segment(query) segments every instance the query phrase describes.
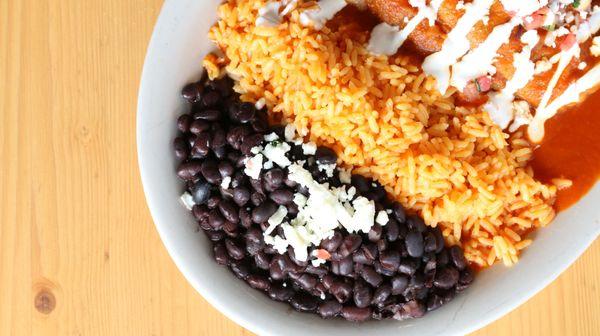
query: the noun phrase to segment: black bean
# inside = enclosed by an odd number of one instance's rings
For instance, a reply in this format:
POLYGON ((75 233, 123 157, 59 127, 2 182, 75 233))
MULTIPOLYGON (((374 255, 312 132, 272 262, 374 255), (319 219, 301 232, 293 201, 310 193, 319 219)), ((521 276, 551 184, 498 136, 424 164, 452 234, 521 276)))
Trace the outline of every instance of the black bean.
POLYGON ((453 267, 445 267, 437 270, 434 282, 434 285, 439 288, 445 289, 449 289, 453 287, 458 282, 459 278, 459 273, 457 269, 453 267))
POLYGON ((256 192, 252 194, 250 198, 253 205, 255 206, 259 206, 263 203, 264 203, 267 197, 261 192, 256 192))
POLYGON ((247 265, 241 262, 233 262, 229 265, 232 271, 238 278, 243 279, 245 280, 250 274, 247 265))
POLYGON ((255 227, 251 227, 246 231, 245 238, 247 243, 260 244, 264 242, 262 233, 259 229, 255 227))
POLYGON ((325 276, 329 272, 327 268, 324 265, 316 267, 312 265, 307 265, 306 269, 304 270, 308 273, 321 277, 325 276))
POLYGON ((381 264, 378 260, 373 262, 373 266, 376 271, 377 272, 385 276, 391 277, 391 276, 395 275, 396 271, 397 270, 390 270, 381 266, 381 264))
POLYGON ((359 192, 364 193, 368 192, 369 191, 371 187, 370 182, 368 179, 361 175, 352 175, 351 179, 351 183, 359 192))
POLYGON ((258 224, 266 222, 277 210, 277 205, 270 201, 266 201, 252 211, 252 220, 256 223, 258 224))
POLYGON ((180 179, 185 180, 187 181, 192 180, 199 174, 201 170, 202 165, 201 161, 193 160, 188 162, 183 163, 179 166, 177 170, 177 174, 180 179))
POLYGON ((444 300, 441 296, 434 294, 429 297, 427 303, 427 311, 432 311, 440 307, 444 304, 444 300))
POLYGON ((390 219, 388 223, 385 226, 385 235, 386 239, 390 242, 393 242, 397 240, 399 235, 399 228, 397 222, 394 220, 390 219))
POLYGON ((318 282, 317 278, 315 276, 308 274, 303 274, 296 280, 300 286, 304 289, 308 291, 314 288, 318 282))
POLYGON ((240 219, 240 221, 243 227, 248 228, 253 224, 251 214, 246 208, 241 207, 238 214, 240 219))
POLYGON ((331 300, 324 302, 319 306, 318 311, 319 315, 323 318, 331 318, 337 316, 342 310, 343 306, 339 303, 335 301, 331 300))
POLYGON ((395 319, 402 320, 413 318, 419 318, 423 316, 426 311, 426 307, 421 303, 415 300, 412 300, 402 305, 401 308, 394 316, 395 319))
POLYGON ((363 279, 372 286, 374 287, 378 287, 381 283, 383 280, 382 276, 378 273, 377 273, 373 267, 368 266, 364 266, 360 274, 363 279))
POLYGON ((202 174, 207 181, 212 184, 216 185, 220 185, 222 178, 219 172, 217 163, 215 161, 209 160, 205 160, 202 164, 201 170, 202 174))
POLYGON ((421 233, 425 231, 427 227, 424 221, 421 217, 415 216, 410 216, 407 221, 408 227, 411 230, 415 230, 421 233))
POLYGON ((261 180, 259 179, 250 179, 250 183, 253 189, 258 192, 263 193, 264 193, 264 191, 261 180))
POLYGON ((247 281, 250 286, 256 289, 260 290, 265 291, 269 290, 271 284, 270 283, 267 277, 260 275, 259 275, 253 274, 255 275, 250 275, 247 277, 247 281))
POLYGON ((201 204, 195 204, 192 209, 192 213, 194 217, 196 220, 207 219, 209 214, 209 210, 205 205, 201 204))
POLYGON ((349 283, 338 281, 334 281, 330 286, 329 290, 332 295, 336 298, 338 302, 343 303, 344 303, 349 300, 352 295, 352 287, 349 283))
POLYGON ((199 134, 198 134, 192 148, 192 153, 194 157, 201 158, 205 158, 210 152, 210 134, 207 132, 203 132, 199 134))
POLYGON ((434 233, 431 231, 429 231, 425 233, 424 238, 424 251, 427 252, 433 252, 437 250, 437 240, 434 233))
POLYGON ((409 255, 416 258, 420 258, 423 254, 424 250, 423 242, 423 238, 420 232, 416 231, 410 231, 407 235, 405 241, 407 251, 409 255))
POLYGON ((366 257, 364 251, 361 248, 352 255, 352 259, 355 263, 364 264, 369 264, 369 265, 373 263, 373 260, 370 259, 366 257))
POLYGON ((355 307, 351 306, 347 306, 342 308, 341 314, 346 320, 354 322, 363 322, 367 320, 371 317, 372 313, 372 309, 370 307, 362 308, 355 307))
POLYGON ((192 118, 189 114, 183 114, 178 118, 177 122, 177 126, 179 130, 183 133, 187 133, 188 132, 193 119, 192 118))
POLYGON ((431 229, 436 237, 437 245, 436 253, 440 253, 444 248, 445 241, 442 233, 439 227, 437 227, 431 229))
POLYGON ((380 239, 376 244, 377 248, 380 253, 387 249, 388 245, 388 244, 387 240, 383 239, 380 239))
POLYGON ((232 164, 230 162, 226 161, 220 161, 218 165, 218 170, 222 177, 227 177, 231 176, 234 172, 234 168, 232 164))
POLYGON ((340 232, 336 231, 335 231, 332 237, 322 240, 320 246, 324 249, 331 253, 337 250, 340 245, 342 244, 343 238, 342 234, 340 232))
POLYGON ((463 270, 467 265, 467 263, 462 250, 459 246, 455 245, 449 249, 450 255, 451 258, 454 264, 459 270, 463 270))
POLYGON ((287 204, 286 207, 288 212, 288 216, 290 216, 295 217, 298 213, 299 211, 298 206, 294 203, 289 203, 291 204, 287 204))
POLYGON ((176 158, 179 160, 185 160, 190 154, 190 146, 187 140, 182 137, 176 137, 174 141, 173 145, 176 158))
POLYGON ((199 120, 215 121, 219 119, 221 115, 220 111, 216 109, 204 109, 206 110, 201 110, 194 113, 193 115, 194 119, 199 120))
POLYGON ((251 121, 255 119, 256 114, 256 110, 254 105, 250 103, 246 102, 241 104, 240 104, 237 110, 237 112, 235 116, 235 119, 241 123, 246 123, 251 121))
POLYGON ((246 187, 246 184, 248 180, 247 176, 242 172, 239 171, 234 173, 231 183, 231 187, 235 189, 236 188, 242 187, 246 187))
POLYGON ((278 189, 280 190, 276 190, 269 194, 269 198, 274 202, 278 204, 283 205, 291 204, 294 199, 294 194, 292 191, 284 189, 278 189))
POLYGON ((398 222, 405 222, 406 220, 406 213, 404 207, 398 202, 394 202, 392 205, 392 212, 395 218, 398 222))
POLYGON ((208 86, 219 93, 221 96, 226 98, 230 96, 233 92, 233 84, 231 78, 230 78, 226 76, 225 77, 212 81, 208 82, 208 86))
POLYGON ((199 204, 205 204, 209 198, 211 193, 211 187, 207 182, 202 179, 201 179, 192 187, 191 192, 194 202, 194 203, 199 204))
POLYGON ((225 233, 222 231, 213 231, 207 230, 205 231, 204 231, 209 239, 210 240, 214 242, 220 241, 221 240, 225 238, 225 233))
POLYGON ((254 147, 258 146, 262 143, 264 139, 262 134, 254 134, 250 135, 244 136, 243 141, 240 146, 240 151, 245 155, 252 155, 251 151, 254 147))
POLYGON ((335 164, 337 161, 337 156, 335 152, 329 148, 327 147, 323 147, 319 146, 316 151, 315 156, 317 163, 323 165, 335 164))
POLYGON ((225 222, 224 218, 223 218, 219 212, 213 209, 214 210, 210 210, 208 217, 208 220, 209 224, 213 229, 218 230, 222 228, 225 222))
POLYGON ((386 283, 376 288, 376 289, 373 296, 372 303, 372 304, 379 305, 383 304, 392 294, 392 287, 391 285, 386 283))
MULTIPOLYGON (((190 124, 189 131, 194 134, 198 135, 205 131, 209 130, 211 125, 208 121, 199 119, 196 119, 190 124)), ((205 132, 206 134, 210 134, 211 133, 205 132)))
POLYGON ((402 260, 398 268, 398 272, 408 275, 413 275, 416 271, 418 267, 418 266, 416 262, 417 261, 404 259, 405 260, 402 260))
POLYGON ((333 283, 337 281, 336 277, 331 274, 326 274, 322 277, 321 282, 324 285, 325 289, 330 290, 331 287, 333 283))
POLYGON ((235 238, 236 237, 239 235, 238 228, 238 224, 230 221, 225 221, 224 225, 223 226, 223 230, 227 235, 227 236, 235 238))
POLYGON ((233 201, 239 206, 243 206, 249 201, 250 197, 250 193, 247 188, 242 187, 238 187, 233 190, 233 201))
POLYGON ((184 87, 181 92, 181 96, 189 102, 194 103, 200 100, 201 98, 202 91, 202 87, 196 83, 191 83, 184 86, 184 87))
POLYGON ((351 234, 347 236, 346 236, 338 250, 338 252, 342 258, 344 258, 348 256, 358 249, 360 246, 362 242, 362 237, 356 234, 351 234))
POLYGON ((369 241, 374 242, 376 242, 381 239, 383 229, 382 226, 376 223, 371 227, 371 229, 368 234, 368 237, 369 241))
POLYGON ((311 312, 316 310, 318 306, 318 300, 315 298, 306 294, 296 293, 290 300, 290 304, 297 310, 303 312, 311 312))
POLYGON ((227 144, 226 133, 222 128, 218 128, 214 130, 212 139, 211 143, 211 147, 216 151, 217 149, 222 148, 227 144))
POLYGON ((243 259, 245 257, 245 253, 243 248, 239 246, 240 245, 236 243, 229 239, 225 239, 225 245, 227 249, 228 254, 234 259, 239 260, 243 259))
POLYGON ((371 288, 363 281, 357 280, 354 285, 353 294, 353 298, 354 302, 357 307, 362 308, 369 306, 373 296, 371 288))
POLYGON ((227 250, 224 244, 222 243, 218 243, 213 246, 213 252, 215 260, 218 264, 222 265, 226 265, 229 261, 227 250))
POLYGON ((269 295, 270 298, 277 301, 282 301, 284 302, 290 300, 294 294, 294 291, 289 287, 284 287, 281 285, 272 285, 268 291, 269 295))
POLYGON ((460 275, 459 282, 462 285, 469 285, 473 282, 474 278, 474 274, 472 270, 469 268, 465 268, 461 273, 460 275))
POLYGON ((387 269, 392 271, 396 271, 398 269, 400 262, 400 255, 398 251, 394 250, 389 250, 382 252, 379 257, 379 260, 382 266, 383 267, 387 269))
POLYGON ((217 208, 218 204, 220 203, 221 199, 219 196, 215 195, 214 195, 210 197, 209 198, 206 203, 206 204, 209 209, 213 209, 217 208))
POLYGON ((341 275, 346 276, 350 275, 353 271, 354 270, 352 256, 349 256, 340 260, 339 261, 339 274, 341 275))
POLYGON ((223 216, 229 221, 234 223, 238 223, 239 221, 238 208, 231 202, 226 200, 222 200, 219 204, 218 208, 223 216))
POLYGON ((255 118, 255 119, 251 121, 251 125, 254 131, 261 133, 263 133, 269 130, 269 126, 267 121, 261 118, 255 118))
POLYGON ((226 157, 227 153, 227 149, 225 147, 221 147, 219 148, 215 148, 213 152, 214 152, 215 157, 220 160, 224 160, 226 157))
POLYGON ((408 285, 409 281, 407 277, 406 276, 398 275, 400 276, 396 276, 391 279, 391 286, 392 294, 395 295, 399 295, 404 292, 408 285))
POLYGON ((216 105, 220 102, 221 98, 220 94, 214 90, 203 95, 202 100, 203 105, 207 107, 212 107, 216 105))
POLYGON ((365 257, 372 261, 376 260, 378 256, 379 252, 379 251, 376 244, 363 244, 360 249, 364 252, 365 257))
POLYGON ((284 171, 278 168, 273 168, 265 173, 263 179, 265 183, 266 184, 272 188, 272 190, 278 189, 283 183, 285 176, 285 175, 284 171))
POLYGON ((251 131, 246 127, 244 126, 236 126, 238 127, 231 128, 227 133, 227 137, 226 137, 228 144, 234 148, 234 149, 239 150, 242 143, 246 135, 250 134, 251 131))
POLYGON ((269 268, 270 276, 273 280, 281 280, 285 278, 287 272, 286 271, 284 263, 281 261, 281 257, 280 255, 276 255, 271 261, 269 268))

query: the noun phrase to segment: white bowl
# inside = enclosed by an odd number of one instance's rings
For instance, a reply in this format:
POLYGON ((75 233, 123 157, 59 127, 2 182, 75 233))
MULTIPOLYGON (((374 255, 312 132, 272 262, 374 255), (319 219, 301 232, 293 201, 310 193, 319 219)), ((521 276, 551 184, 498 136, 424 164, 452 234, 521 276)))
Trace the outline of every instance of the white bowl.
POLYGON ((178 201, 183 188, 175 173, 176 164, 172 150, 172 141, 176 134, 175 120, 186 108, 178 92, 187 83, 200 77, 202 57, 214 47, 205 35, 215 21, 218 0, 166 0, 158 20, 147 53, 139 95, 137 118, 137 136, 140 171, 148 204, 159 233, 168 251, 182 273, 199 293, 221 312, 250 331, 263 335, 391 335, 399 333, 418 335, 464 334, 482 327, 512 310, 549 284, 587 248, 600 232, 600 186, 596 186, 588 195, 573 207, 561 213, 551 225, 537 232, 534 242, 523 254, 518 264, 511 268, 498 265, 479 273, 472 287, 448 304, 422 318, 403 322, 383 321, 355 324, 339 320, 324 320, 312 315, 295 312, 286 305, 272 301, 267 297, 233 276, 231 272, 213 261, 210 244, 189 213, 178 201))

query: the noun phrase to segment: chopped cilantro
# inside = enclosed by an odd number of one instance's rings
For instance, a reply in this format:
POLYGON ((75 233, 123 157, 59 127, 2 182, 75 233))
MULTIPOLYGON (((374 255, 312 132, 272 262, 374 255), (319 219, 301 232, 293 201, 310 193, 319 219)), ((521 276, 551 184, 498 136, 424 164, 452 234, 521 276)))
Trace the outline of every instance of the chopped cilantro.
POLYGON ((578 8, 581 2, 581 0, 574 0, 572 4, 574 8, 578 8))

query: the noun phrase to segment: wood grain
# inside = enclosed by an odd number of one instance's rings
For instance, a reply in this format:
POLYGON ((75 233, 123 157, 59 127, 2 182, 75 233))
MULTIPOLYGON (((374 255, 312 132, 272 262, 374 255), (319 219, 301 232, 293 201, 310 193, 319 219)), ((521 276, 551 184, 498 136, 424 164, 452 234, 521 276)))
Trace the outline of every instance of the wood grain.
MULTIPOLYGON (((0 335, 251 335, 211 307, 189 286, 169 258, 158 237, 146 207, 137 168, 135 144, 135 118, 137 90, 147 43, 162 2, 158 0, 53 1, 31 0, 0 0, 0 335)), ((596 242, 578 262, 549 287, 514 312, 475 334, 480 335, 593 335, 599 332, 600 294, 597 282, 600 277, 600 242, 596 242)))

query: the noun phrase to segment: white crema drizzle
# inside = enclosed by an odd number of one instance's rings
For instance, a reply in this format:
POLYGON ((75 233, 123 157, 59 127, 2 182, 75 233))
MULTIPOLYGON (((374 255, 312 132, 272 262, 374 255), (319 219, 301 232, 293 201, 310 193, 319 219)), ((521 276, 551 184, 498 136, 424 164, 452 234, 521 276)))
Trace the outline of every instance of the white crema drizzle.
POLYGON ((456 25, 448 34, 446 39, 443 43, 440 51, 432 54, 426 58, 422 67, 425 73, 434 77, 437 81, 437 87, 440 93, 445 93, 448 88, 450 81, 450 66, 456 63, 459 58, 469 51, 470 47, 470 42, 466 35, 471 31, 475 24, 483 19, 489 14, 489 9, 495 0, 474 0, 473 2, 465 5, 466 10, 464 14, 458 21, 456 25))

